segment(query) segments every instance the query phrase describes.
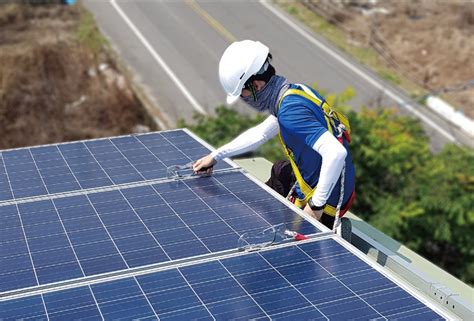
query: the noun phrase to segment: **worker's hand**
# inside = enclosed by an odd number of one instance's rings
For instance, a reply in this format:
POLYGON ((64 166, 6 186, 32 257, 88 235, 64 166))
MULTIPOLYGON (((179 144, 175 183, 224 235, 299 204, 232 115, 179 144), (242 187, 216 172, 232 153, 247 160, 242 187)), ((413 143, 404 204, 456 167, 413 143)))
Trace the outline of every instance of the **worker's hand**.
POLYGON ((211 174, 213 170, 213 167, 217 162, 210 154, 198 160, 193 163, 193 169, 195 173, 200 174, 211 174))
POLYGON ((315 218, 319 221, 323 213, 323 209, 317 211, 313 211, 307 203, 304 209, 304 212, 310 215, 315 218))

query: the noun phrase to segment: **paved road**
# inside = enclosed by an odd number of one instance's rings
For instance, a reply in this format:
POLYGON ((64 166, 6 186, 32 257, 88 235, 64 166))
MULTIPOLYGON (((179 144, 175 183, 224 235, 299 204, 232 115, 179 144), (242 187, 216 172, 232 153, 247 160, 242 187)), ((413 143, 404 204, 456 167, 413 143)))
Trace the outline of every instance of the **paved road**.
MULTIPOLYGON (((221 54, 233 39, 253 39, 261 41, 269 46, 274 57, 274 64, 278 72, 294 82, 317 83, 320 87, 336 93, 351 85, 358 95, 350 103, 356 109, 375 101, 381 101, 384 106, 398 106, 403 113, 411 114, 422 119, 426 131, 433 137, 432 146, 437 151, 444 143, 452 141, 474 147, 474 142, 470 138, 424 107, 415 104, 404 94, 379 78, 370 71, 354 62, 300 24, 294 21, 281 11, 270 4, 254 1, 193 1, 109 0, 86 0, 86 5, 93 13, 102 31, 131 69, 150 97, 161 111, 163 123, 172 127, 179 118, 190 119, 195 111, 211 113, 215 107, 224 103, 225 97, 218 80, 217 67, 221 54)), ((249 108, 241 104, 235 108, 249 113, 249 108)))

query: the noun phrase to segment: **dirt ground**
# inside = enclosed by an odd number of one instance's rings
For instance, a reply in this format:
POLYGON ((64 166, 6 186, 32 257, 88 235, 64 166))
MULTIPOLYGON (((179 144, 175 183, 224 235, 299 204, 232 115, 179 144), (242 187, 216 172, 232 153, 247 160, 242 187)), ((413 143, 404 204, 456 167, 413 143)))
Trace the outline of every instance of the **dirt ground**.
POLYGON ((137 125, 147 124, 142 107, 134 96, 126 79, 118 72, 113 60, 104 48, 92 21, 79 6, 32 6, 8 4, 0 6, 0 149, 117 135, 130 133, 135 130, 137 125))
MULTIPOLYGON (((470 0, 402 0, 398 1, 338 0, 311 0, 319 6, 328 9, 333 22, 349 32, 352 42, 364 45, 373 44, 382 51, 386 61, 391 65, 397 66, 402 74, 424 88, 431 91, 454 86, 474 79, 474 1, 470 0)), ((470 87, 463 90, 442 94, 445 98, 459 109, 463 110, 465 114, 474 119, 474 87, 470 87)))

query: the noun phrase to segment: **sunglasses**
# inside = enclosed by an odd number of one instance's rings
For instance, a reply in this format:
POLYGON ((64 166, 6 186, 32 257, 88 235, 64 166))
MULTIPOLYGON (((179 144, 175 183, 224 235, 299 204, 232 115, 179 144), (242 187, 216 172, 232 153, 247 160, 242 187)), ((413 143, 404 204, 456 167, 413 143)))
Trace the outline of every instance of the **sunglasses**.
POLYGON ((248 79, 245 83, 244 85, 244 89, 251 90, 252 92, 253 88, 253 80, 257 79, 256 75, 260 75, 266 72, 270 64, 272 59, 272 55, 269 53, 267 57, 265 62, 259 71, 248 79))

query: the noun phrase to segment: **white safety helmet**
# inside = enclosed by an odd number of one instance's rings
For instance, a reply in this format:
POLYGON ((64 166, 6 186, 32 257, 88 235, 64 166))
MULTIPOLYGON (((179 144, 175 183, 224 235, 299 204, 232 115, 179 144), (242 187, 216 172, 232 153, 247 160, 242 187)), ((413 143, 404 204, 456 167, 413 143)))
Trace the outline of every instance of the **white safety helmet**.
POLYGON ((219 65, 219 78, 222 86, 227 94, 227 103, 230 105, 237 101, 248 79, 259 72, 266 61, 269 53, 269 48, 260 42, 258 41, 244 40, 242 41, 234 42, 226 49, 221 58, 219 65))

